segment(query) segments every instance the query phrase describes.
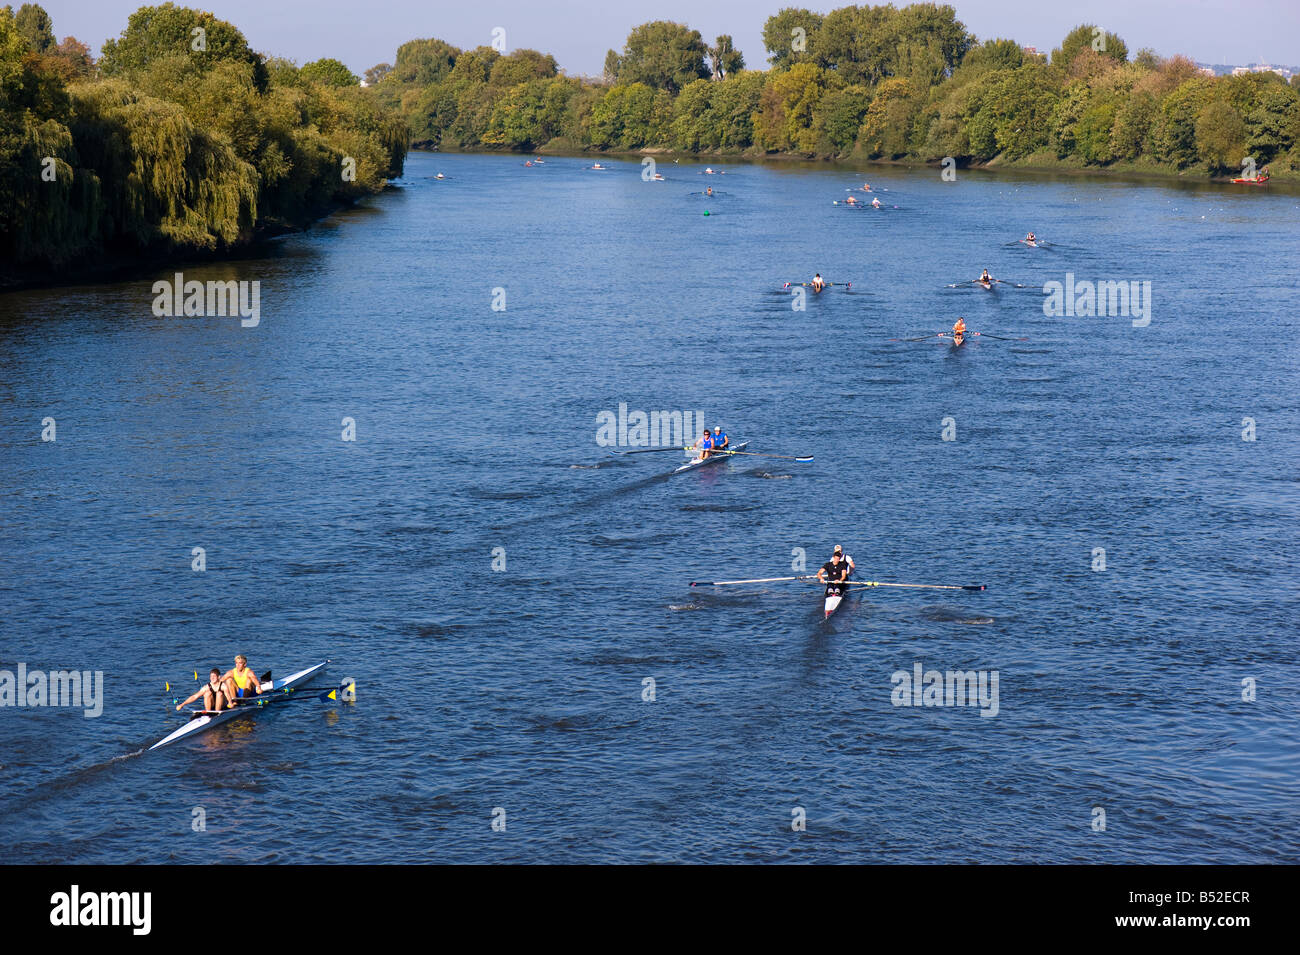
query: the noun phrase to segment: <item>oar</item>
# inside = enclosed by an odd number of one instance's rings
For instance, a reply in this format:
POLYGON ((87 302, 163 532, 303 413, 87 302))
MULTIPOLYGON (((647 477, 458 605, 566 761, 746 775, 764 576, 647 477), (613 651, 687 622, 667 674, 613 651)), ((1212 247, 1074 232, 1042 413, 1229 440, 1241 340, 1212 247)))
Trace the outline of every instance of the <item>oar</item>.
POLYGON ((925 341, 935 337, 942 337, 943 333, 937 333, 915 338, 911 338, 899 339, 897 338, 886 340, 890 342, 912 342, 925 341))
POLYGON ((258 705, 263 705, 275 698, 285 702, 293 700, 314 698, 323 702, 338 701, 344 690, 351 685, 354 685, 354 681, 349 680, 332 689, 321 692, 314 692, 305 687, 301 689, 294 688, 275 690, 263 695, 248 698, 243 702, 251 702, 258 705))
POLYGON ((1012 287, 1019 288, 1035 288, 1040 287, 1027 284, 1012 282, 1008 280, 996 279, 991 280, 1000 284, 1006 284, 1012 287))
MULTIPOLYGON (((788 288, 797 286, 804 287, 814 287, 814 283, 808 282, 785 282, 782 288, 788 288)), ((822 285, 823 288, 837 287, 852 288, 852 282, 838 283, 827 282, 822 285)))
POLYGON ((666 452, 671 451, 680 452, 686 450, 695 450, 690 448, 676 447, 660 447, 658 448, 652 448, 628 450, 620 450, 609 448, 605 449, 611 454, 616 455, 626 455, 644 453, 666 452))
POLYGON ((876 581, 857 581, 849 580, 843 585, 850 586, 885 587, 925 589, 960 589, 970 591, 982 591, 987 589, 985 585, 942 585, 880 582, 876 581))
MULTIPOLYGON (((776 454, 741 451, 734 451, 723 449, 711 449, 710 456, 717 454, 743 455, 758 456, 791 460, 801 463, 808 463, 814 460, 815 455, 797 456, 793 456, 776 454)), ((689 450, 698 450, 696 449, 686 449, 689 450)))
POLYGON ((714 581, 710 582, 704 581, 690 581, 690 587, 703 586, 716 586, 773 582, 804 580, 811 580, 816 579, 815 575, 796 576, 734 580, 714 581))
MULTIPOLYGON (((793 460, 802 463, 808 463, 814 460, 815 455, 799 456, 793 456, 776 454, 741 451, 735 451, 724 449, 710 449, 710 456, 720 454, 761 456, 793 460)), ((621 451, 613 449, 607 449, 611 454, 622 455, 668 451, 698 451, 702 449, 691 447, 669 447, 665 448, 639 449, 627 451, 621 451)))
POLYGON ((1030 339, 1024 337, 1018 338, 1011 338, 984 333, 977 331, 969 334, 977 336, 1007 341, 1027 341, 1030 339))
MULTIPOLYGON (((259 683, 271 683, 272 671, 269 670, 260 676, 259 683)), ((166 692, 170 692, 171 687, 169 682, 165 682, 166 692)), ((194 678, 197 683, 199 679, 197 671, 194 671, 194 678)), ((178 698, 173 698, 172 702, 175 704, 179 704, 180 702, 178 698)))
MULTIPOLYGON (((170 693, 171 689, 171 685, 169 681, 165 681, 165 692, 170 693)), ((197 669, 193 673, 193 680, 197 683, 199 679, 197 669)))

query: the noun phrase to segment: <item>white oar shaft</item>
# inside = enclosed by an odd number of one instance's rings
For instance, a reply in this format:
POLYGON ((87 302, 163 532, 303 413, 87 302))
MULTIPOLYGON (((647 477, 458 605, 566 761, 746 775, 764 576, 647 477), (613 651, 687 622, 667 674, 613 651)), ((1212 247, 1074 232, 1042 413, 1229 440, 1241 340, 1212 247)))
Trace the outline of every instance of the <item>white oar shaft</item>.
POLYGON ((925 584, 891 583, 872 581, 858 581, 848 580, 847 584, 853 586, 887 587, 904 588, 929 589, 968 589, 961 585, 935 585, 925 584))
POLYGON ((815 576, 805 575, 803 576, 796 576, 734 580, 730 580, 707 582, 697 582, 698 584, 714 586, 774 582, 815 579, 815 576))

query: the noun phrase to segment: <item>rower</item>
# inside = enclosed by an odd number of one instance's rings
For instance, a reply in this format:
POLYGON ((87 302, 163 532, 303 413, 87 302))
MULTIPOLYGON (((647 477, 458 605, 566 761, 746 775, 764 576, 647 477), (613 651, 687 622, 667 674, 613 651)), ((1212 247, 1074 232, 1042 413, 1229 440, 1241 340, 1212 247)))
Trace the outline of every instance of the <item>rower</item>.
POLYGON ((856 205, 858 202, 854 196, 850 195, 845 201, 846 204, 851 205, 856 205))
POLYGON ((706 426, 701 437, 694 447, 699 455, 692 461, 702 461, 709 457, 714 445, 711 434, 706 426))
POLYGON ((713 196, 713 189, 711 185, 706 188, 706 196, 713 196))
POLYGON ((261 693, 261 684, 252 670, 247 665, 247 658, 242 654, 235 656, 235 667, 222 676, 221 680, 226 687, 227 692, 234 700, 250 698, 261 693))
POLYGON ((849 565, 844 561, 844 556, 841 548, 837 546, 834 551, 831 559, 819 569, 816 576, 819 582, 825 585, 824 597, 843 596, 844 585, 850 571, 849 565))
POLYGON ((729 445, 729 439, 725 433, 721 430, 720 426, 715 426, 712 439, 712 445, 715 450, 725 450, 729 445))
POLYGON ((871 205, 875 208, 881 208, 882 204, 877 196, 876 198, 873 198, 871 205))
POLYGON ((820 273, 816 273, 812 281, 811 285, 814 290, 818 292, 822 291, 825 288, 826 284, 824 280, 820 275, 820 273))
POLYGON ((1033 231, 1029 232, 1024 240, 1027 243, 1032 244, 1036 242, 1036 235, 1032 232, 1033 231))
POLYGON ((189 704, 202 697, 204 706, 204 710, 212 712, 220 711, 234 705, 233 699, 228 692, 219 669, 214 668, 210 671, 208 683, 185 700, 176 705, 178 711, 189 704))
POLYGON ((986 267, 982 272, 981 276, 979 277, 978 281, 982 283, 991 283, 993 280, 986 267))
POLYGON ((959 344, 964 340, 964 336, 966 332, 966 325, 963 317, 959 317, 953 328, 953 338, 955 343, 959 344))
POLYGON ((841 545, 836 545, 833 550, 833 554, 841 554, 847 567, 846 578, 854 572, 855 568, 855 563, 850 555, 845 554, 841 545))
POLYGON ((872 191, 870 186, 868 183, 864 183, 862 188, 864 192, 870 193, 872 191))

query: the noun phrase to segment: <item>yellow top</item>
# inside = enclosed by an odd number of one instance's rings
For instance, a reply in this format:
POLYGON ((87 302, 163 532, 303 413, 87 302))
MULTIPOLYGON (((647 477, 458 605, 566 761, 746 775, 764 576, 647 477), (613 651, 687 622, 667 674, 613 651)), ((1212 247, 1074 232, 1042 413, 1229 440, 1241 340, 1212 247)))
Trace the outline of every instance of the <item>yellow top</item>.
POLYGON ((241 689, 247 689, 251 684, 251 671, 246 666, 242 672, 237 669, 232 671, 232 676, 237 686, 241 689))

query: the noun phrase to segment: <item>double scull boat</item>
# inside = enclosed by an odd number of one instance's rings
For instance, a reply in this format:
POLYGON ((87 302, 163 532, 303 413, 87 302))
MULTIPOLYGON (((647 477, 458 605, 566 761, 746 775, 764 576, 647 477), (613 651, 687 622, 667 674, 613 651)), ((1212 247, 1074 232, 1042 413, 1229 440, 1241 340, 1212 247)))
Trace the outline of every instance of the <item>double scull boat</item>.
POLYGON ((281 680, 275 680, 263 684, 263 691, 260 695, 241 702, 234 707, 219 711, 192 710, 190 721, 149 748, 154 750, 202 733, 231 720, 259 712, 263 707, 288 699, 298 687, 306 685, 325 671, 330 661, 326 661, 293 674, 281 680))
POLYGON ((738 453, 748 446, 749 442, 745 441, 726 449, 720 450, 713 450, 708 457, 689 461, 673 470, 670 474, 677 474, 715 463, 734 453, 738 453))

